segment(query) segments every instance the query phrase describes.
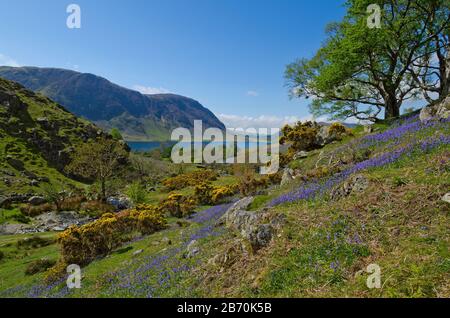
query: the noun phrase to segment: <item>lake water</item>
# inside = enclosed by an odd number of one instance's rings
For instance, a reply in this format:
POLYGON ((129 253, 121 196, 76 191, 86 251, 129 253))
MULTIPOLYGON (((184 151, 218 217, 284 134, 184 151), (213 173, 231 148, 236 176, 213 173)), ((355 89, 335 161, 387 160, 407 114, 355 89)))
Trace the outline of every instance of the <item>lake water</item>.
MULTIPOLYGON (((146 142, 142 141, 143 142, 137 141, 127 141, 127 143, 131 149, 132 151, 141 152, 145 152, 150 151, 154 149, 165 148, 171 145, 175 144, 175 142, 169 142, 171 141, 165 142, 150 141, 146 142)), ((249 149, 254 148, 258 145, 256 142, 249 142, 248 145, 249 149)), ((239 142, 237 146, 238 146, 239 149, 245 148, 245 142, 239 142)), ((205 145, 209 143, 210 142, 205 142, 205 145)))

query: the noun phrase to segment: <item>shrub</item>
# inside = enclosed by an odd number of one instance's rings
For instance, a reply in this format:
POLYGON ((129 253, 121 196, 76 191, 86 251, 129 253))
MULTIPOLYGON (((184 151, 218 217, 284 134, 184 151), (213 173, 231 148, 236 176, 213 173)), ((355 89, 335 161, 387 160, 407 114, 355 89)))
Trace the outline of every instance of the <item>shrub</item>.
POLYGON ((47 270, 44 280, 47 284, 50 284, 57 281, 62 278, 66 274, 67 264, 60 260, 58 260, 54 266, 47 270))
POLYGON ((353 135, 351 129, 346 128, 343 124, 339 123, 332 123, 328 129, 328 132, 330 136, 334 136, 336 140, 342 140, 342 138, 348 135, 353 135))
POLYGON ((105 203, 101 201, 92 200, 84 203, 81 206, 81 210, 90 216, 97 217, 102 215, 106 213, 112 213, 116 210, 115 209, 112 205, 105 203))
POLYGON ((211 170, 201 170, 197 171, 181 174, 175 177, 169 178, 163 181, 163 184, 167 190, 172 191, 176 190, 180 190, 189 186, 194 186, 202 182, 206 182, 213 181, 217 180, 218 174, 211 170))
POLYGON ((0 251, 0 262, 5 256, 5 255, 3 251, 0 251))
POLYGON ((56 261, 44 258, 42 259, 36 260, 29 264, 25 270, 25 274, 28 275, 34 275, 41 272, 44 272, 55 265, 56 261))
POLYGON ((72 197, 64 198, 60 203, 59 211, 80 211, 82 206, 83 202, 87 201, 86 200, 84 196, 76 196, 72 197))
POLYGON ((287 125, 282 128, 282 136, 280 139, 280 144, 291 143, 290 151, 295 153, 299 151, 304 150, 308 151, 317 148, 316 137, 321 127, 315 122, 308 121, 304 123, 300 122, 296 123, 293 127, 287 125))
POLYGON ((129 185, 126 191, 126 194, 130 199, 134 206, 135 205, 145 203, 145 202, 147 198, 147 193, 145 189, 142 185, 141 183, 136 181, 129 185))
POLYGON ((45 238, 38 236, 31 236, 33 237, 25 238, 21 239, 17 241, 17 247, 20 248, 30 249, 31 248, 38 248, 47 246, 53 244, 56 240, 52 238, 45 238))
POLYGON ((141 205, 136 208, 136 210, 138 213, 137 219, 138 223, 137 222, 138 229, 141 233, 146 235, 151 234, 159 230, 163 229, 166 225, 166 221, 163 216, 163 215, 159 209, 149 205, 141 205))
POLYGON ((238 187, 236 185, 226 186, 213 186, 210 184, 202 183, 195 187, 195 192, 194 197, 199 203, 209 205, 213 205, 217 204, 225 198, 231 196, 235 194, 238 187))
POLYGON ((34 217, 42 214, 48 212, 53 211, 54 209, 53 205, 48 203, 46 203, 41 205, 35 206, 33 206, 29 204, 24 205, 20 207, 20 211, 25 215, 30 217, 34 217))
POLYGON ((196 204, 196 200, 190 197, 179 194, 170 194, 167 199, 164 200, 160 203, 159 208, 162 213, 171 215, 179 218, 191 214, 194 210, 196 204))
POLYGON ((163 217, 160 210, 150 205, 138 205, 135 209, 127 210, 117 214, 107 213, 103 214, 100 219, 80 227, 73 226, 60 234, 57 239, 61 250, 61 257, 60 262, 64 264, 75 264, 84 265, 88 263, 98 256, 103 256, 109 253, 123 242, 125 235, 138 231, 144 234, 150 234, 165 227, 166 221, 163 217))
POLYGON ((25 216, 22 214, 16 214, 12 216, 13 219, 18 222, 21 223, 27 224, 31 222, 31 219, 29 217, 25 216))

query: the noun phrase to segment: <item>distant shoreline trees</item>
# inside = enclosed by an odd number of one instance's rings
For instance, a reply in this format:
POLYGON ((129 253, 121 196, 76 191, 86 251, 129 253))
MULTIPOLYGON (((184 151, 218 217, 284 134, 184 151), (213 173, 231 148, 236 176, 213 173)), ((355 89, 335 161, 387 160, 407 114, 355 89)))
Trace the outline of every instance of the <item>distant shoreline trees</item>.
POLYGON ((399 116, 401 107, 405 101, 423 98, 431 103, 444 98, 449 94, 450 78, 449 34, 450 26, 450 4, 448 0, 431 0, 427 1, 413 0, 348 0, 346 4, 348 11, 342 22, 330 24, 327 28, 327 40, 311 60, 303 58, 287 66, 285 74, 286 82, 292 97, 311 98, 310 111, 317 116, 329 115, 332 119, 346 119, 352 117, 362 120, 376 121, 383 110, 385 119, 395 118, 399 116), (368 24, 368 6, 376 4, 381 8, 380 28, 370 28, 368 24))

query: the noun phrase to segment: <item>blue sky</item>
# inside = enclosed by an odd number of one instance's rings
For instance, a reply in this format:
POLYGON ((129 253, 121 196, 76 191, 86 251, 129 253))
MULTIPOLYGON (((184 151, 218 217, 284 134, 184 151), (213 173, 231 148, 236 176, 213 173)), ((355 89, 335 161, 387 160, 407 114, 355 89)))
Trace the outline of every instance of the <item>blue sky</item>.
POLYGON ((289 100, 283 77, 285 65, 300 57, 309 57, 317 50, 324 39, 324 30, 327 23, 341 19, 344 14, 343 0, 129 0, 43 0, 39 1, 21 0, 0 0, 0 65, 25 65, 67 68, 102 76, 120 85, 150 92, 167 91, 191 97, 199 101, 211 110, 230 126, 267 126, 274 127, 287 118, 302 119, 308 116, 307 101, 289 100), (81 7, 81 29, 67 29, 66 24, 66 7, 74 2, 81 7))

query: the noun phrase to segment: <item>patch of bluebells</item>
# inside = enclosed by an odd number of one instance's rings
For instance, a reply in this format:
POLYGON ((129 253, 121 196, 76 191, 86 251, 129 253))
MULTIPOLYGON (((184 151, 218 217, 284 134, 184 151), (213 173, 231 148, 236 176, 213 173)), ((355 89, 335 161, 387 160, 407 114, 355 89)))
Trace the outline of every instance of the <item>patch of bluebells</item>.
MULTIPOLYGON (((411 156, 416 148, 426 153, 437 147, 450 144, 450 135, 441 134, 437 136, 435 135, 427 137, 420 141, 412 140, 409 144, 403 145, 399 143, 395 149, 364 161, 357 163, 350 167, 330 177, 323 181, 319 180, 313 180, 302 185, 297 189, 272 200, 268 206, 274 206, 282 204, 312 199, 319 196, 323 196, 336 186, 341 183, 353 174, 367 169, 386 166, 397 161, 404 155, 411 156)), ((365 147, 372 139, 371 145, 378 142, 385 142, 389 140, 398 139, 400 142, 400 137, 408 133, 416 132, 422 129, 431 127, 449 129, 449 120, 437 121, 430 121, 424 124, 411 120, 411 121, 383 133, 371 136, 367 136, 365 147)))
MULTIPOLYGON (((102 295, 114 297, 118 295, 132 297, 145 297, 150 298, 160 296, 166 289, 180 288, 180 286, 175 286, 178 278, 187 273, 196 265, 197 260, 188 260, 183 257, 187 247, 192 241, 204 238, 217 236, 223 233, 223 228, 215 226, 217 222, 233 203, 218 205, 197 213, 189 219, 201 226, 186 229, 181 236, 182 243, 178 246, 163 250, 160 254, 131 259, 127 267, 106 275, 101 278, 102 288, 102 295)), ((17 286, 0 293, 0 296, 5 297, 16 295, 24 295, 30 298, 60 298, 70 296, 71 290, 68 289, 65 283, 65 278, 49 285, 43 284, 37 284, 28 289, 24 286, 17 286)))

